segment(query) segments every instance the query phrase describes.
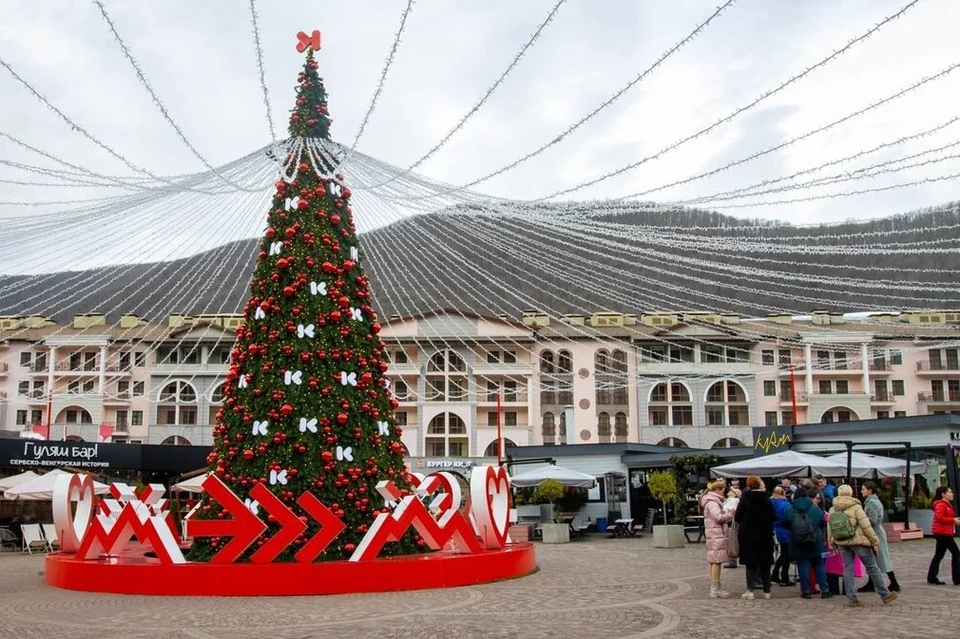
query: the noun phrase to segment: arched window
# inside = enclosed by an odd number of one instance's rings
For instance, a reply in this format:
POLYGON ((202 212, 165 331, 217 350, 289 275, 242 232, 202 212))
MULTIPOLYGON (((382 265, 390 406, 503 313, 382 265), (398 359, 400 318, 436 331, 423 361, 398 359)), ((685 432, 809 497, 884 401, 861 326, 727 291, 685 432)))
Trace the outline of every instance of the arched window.
POLYGON ((847 407, 841 406, 834 406, 824 412, 821 416, 820 423, 829 423, 842 422, 859 421, 859 416, 855 411, 847 407))
POLYGON ((543 374, 552 374, 555 372, 554 355, 552 351, 548 350, 543 350, 540 355, 540 372, 543 374))
POLYGON ((569 375, 573 373, 572 354, 567 350, 559 350, 557 358, 557 372, 560 374, 569 375))
POLYGON ((543 413, 542 426, 542 435, 545 441, 553 443, 556 433, 556 425, 554 413, 550 412, 543 413))
POLYGON ((223 384, 219 384, 213 388, 210 399, 211 403, 217 404, 222 403, 225 397, 223 386, 223 384))
MULTIPOLYGON (((484 455, 486 457, 497 457, 498 453, 498 444, 497 440, 495 440, 489 444, 485 450, 484 455)), ((503 438, 503 453, 505 456, 507 447, 515 447, 516 445, 513 441, 507 438, 503 438)))
POLYGON ((689 448, 689 446, 682 440, 678 438, 674 437, 669 437, 659 441, 657 445, 678 448, 689 448))
POLYGON ((78 442, 82 442, 86 441, 81 437, 76 435, 68 435, 65 439, 64 441, 78 442))
POLYGON ((598 416, 598 434, 602 441, 609 438, 611 435, 611 422, 609 413, 601 412, 598 416))
POLYGON ((76 424, 93 424, 92 414, 84 408, 77 406, 68 406, 60 411, 55 423, 76 424))
POLYGON ((595 371, 597 375, 606 374, 611 372, 609 352, 604 349, 601 349, 595 352, 595 371))
POLYGON ((715 442, 711 447, 713 449, 743 447, 743 443, 739 440, 734 438, 724 438, 715 442))
POLYGON ((156 424, 161 425, 197 425, 197 393, 194 387, 187 381, 172 381, 163 388, 158 396, 156 424))
POLYGON ((446 412, 436 416, 429 422, 425 442, 425 451, 427 456, 440 457, 464 457, 469 455, 469 440, 465 423, 456 413, 446 412))
POLYGON ((614 433, 617 442, 623 442, 627 441, 628 433, 628 422, 626 413, 622 412, 618 412, 615 416, 614 423, 614 433))
POLYGON ((466 401, 468 389, 467 378, 465 374, 466 366, 462 357, 452 350, 444 350, 434 354, 428 361, 426 383, 426 401, 442 402, 455 401, 466 401))
POLYGON ((613 351, 612 356, 612 372, 619 374, 627 374, 627 358, 626 353, 622 350, 618 349, 613 351))
POLYGON ((690 391, 682 382, 662 382, 655 385, 651 390, 648 401, 649 405, 648 412, 649 426, 693 426, 693 410, 690 391))
POLYGON ((738 382, 731 380, 717 381, 708 388, 705 398, 705 423, 709 426, 720 426, 724 425, 737 426, 749 426, 749 408, 748 397, 744 388, 738 382))
POLYGON ((174 435, 168 437, 161 442, 162 445, 185 446, 191 445, 190 441, 183 437, 178 435, 174 435))

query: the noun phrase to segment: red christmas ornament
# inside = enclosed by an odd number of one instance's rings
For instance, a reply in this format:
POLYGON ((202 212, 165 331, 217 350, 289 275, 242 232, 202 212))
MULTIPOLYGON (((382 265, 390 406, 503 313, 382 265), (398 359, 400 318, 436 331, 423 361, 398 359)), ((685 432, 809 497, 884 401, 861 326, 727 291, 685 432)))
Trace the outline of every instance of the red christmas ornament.
POLYGON ((344 413, 339 413, 336 418, 339 425, 344 425, 347 423, 348 419, 348 415, 344 413))
POLYGON ((283 288, 283 294, 288 297, 292 297, 296 293, 296 289, 291 286, 287 286, 283 288))
POLYGON ((290 404, 283 404, 280 409, 281 413, 285 416, 289 416, 293 413, 294 409, 290 404))
POLYGON ((243 456, 245 460, 250 461, 253 459, 254 455, 254 451, 251 449, 247 449, 243 452, 243 456))
POLYGON ((340 222, 340 216, 336 214, 334 214, 329 216, 329 219, 331 223, 335 226, 339 224, 340 222))

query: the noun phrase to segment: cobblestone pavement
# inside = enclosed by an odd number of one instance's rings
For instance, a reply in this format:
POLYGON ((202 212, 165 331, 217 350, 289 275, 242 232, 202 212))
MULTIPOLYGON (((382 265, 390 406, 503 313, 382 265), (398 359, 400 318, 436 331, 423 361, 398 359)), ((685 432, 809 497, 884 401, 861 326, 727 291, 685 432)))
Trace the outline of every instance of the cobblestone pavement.
MULTIPOLYGON (((131 639, 295 639, 373 637, 420 638, 439 637, 570 638, 636 639, 659 636, 684 639, 751 638, 804 639, 858 637, 887 638, 960 636, 960 587, 925 585, 925 569, 934 549, 931 540, 896 543, 891 548, 903 590, 897 602, 883 607, 876 594, 861 595, 862 609, 843 609, 844 598, 801 600, 798 589, 774 586, 773 600, 742 601, 737 595, 743 591, 744 569, 724 570, 724 586, 735 594, 728 600, 709 600, 704 545, 689 545, 681 549, 654 549, 650 538, 611 539, 595 534, 585 540, 559 546, 537 545, 540 572, 522 579, 473 587, 379 595, 271 598, 182 598, 103 595, 55 590, 42 584, 43 557, 7 552, 0 554, 0 638, 26 639, 43 638, 100 639, 113 635, 131 639)), ((940 575, 949 576, 948 559, 940 575)))

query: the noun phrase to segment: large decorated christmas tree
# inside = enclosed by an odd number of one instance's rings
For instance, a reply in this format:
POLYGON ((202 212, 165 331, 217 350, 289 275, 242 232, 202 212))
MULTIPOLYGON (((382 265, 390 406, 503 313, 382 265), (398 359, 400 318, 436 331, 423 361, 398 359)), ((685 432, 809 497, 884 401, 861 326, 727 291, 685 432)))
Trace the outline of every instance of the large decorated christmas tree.
MULTIPOLYGON (((283 526, 262 510, 249 493, 259 483, 292 510, 303 493, 310 492, 346 526, 318 557, 319 561, 347 559, 385 504, 375 485, 382 480, 393 480, 401 490, 408 488, 399 429, 391 413, 396 406, 385 377, 387 359, 361 258, 350 201, 351 193, 336 170, 334 156, 292 150, 287 157, 288 177, 278 181, 252 282, 243 326, 239 329, 224 390, 224 403, 214 429, 214 447, 208 459, 213 472, 267 524, 267 530, 240 558, 248 558, 283 526)), ((318 74, 314 46, 309 46, 296 91, 296 104, 289 121, 290 149, 326 148, 330 126, 325 87, 318 74)), ((229 539, 200 537, 189 554, 193 560, 209 560, 229 539)), ((314 518, 300 516, 308 526, 276 560, 293 561, 295 552, 321 528, 314 518)), ((423 549, 423 542, 411 534, 384 548, 384 554, 414 553, 423 549)), ((193 517, 203 520, 227 517, 222 505, 207 495, 193 517)))

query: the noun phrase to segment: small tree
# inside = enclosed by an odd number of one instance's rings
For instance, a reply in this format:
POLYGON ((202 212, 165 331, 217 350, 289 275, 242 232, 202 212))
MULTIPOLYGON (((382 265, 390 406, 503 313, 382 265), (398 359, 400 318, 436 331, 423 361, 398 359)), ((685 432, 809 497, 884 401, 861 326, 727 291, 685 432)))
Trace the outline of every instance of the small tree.
POLYGON ((535 501, 545 501, 549 503, 553 506, 555 502, 562 498, 565 494, 565 490, 562 484, 555 480, 551 479, 547 479, 539 484, 534 494, 535 501))
POLYGON ((664 512, 664 524, 667 524, 667 509, 666 505, 669 500, 673 499, 676 491, 676 481, 672 472, 657 472, 650 475, 648 483, 652 496, 663 504, 664 512))

